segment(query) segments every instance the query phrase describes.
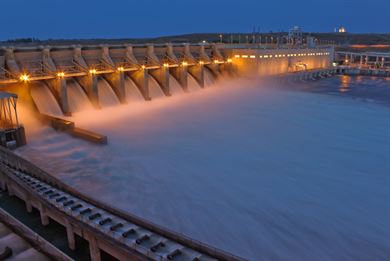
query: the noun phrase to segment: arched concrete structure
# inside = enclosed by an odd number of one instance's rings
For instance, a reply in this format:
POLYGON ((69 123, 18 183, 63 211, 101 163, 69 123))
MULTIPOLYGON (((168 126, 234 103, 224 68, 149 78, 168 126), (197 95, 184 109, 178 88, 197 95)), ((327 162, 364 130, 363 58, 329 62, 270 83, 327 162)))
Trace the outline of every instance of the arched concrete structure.
POLYGON ((66 79, 61 77, 58 77, 58 78, 47 80, 46 81, 47 84, 53 93, 57 100, 65 116, 66 115, 70 115, 71 113, 69 106, 67 90, 66 79))
POLYGON ((119 100, 122 104, 126 103, 125 83, 125 75, 123 71, 119 70, 116 71, 112 73, 109 73, 105 74, 104 77, 109 83, 112 87, 115 93, 119 100))
POLYGON ((148 70, 144 68, 140 69, 142 70, 132 71, 134 72, 128 72, 129 77, 132 79, 139 89, 141 93, 146 101, 150 101, 151 99, 150 95, 149 94, 149 77, 148 70))
POLYGON ((85 76, 79 77, 76 78, 76 79, 81 87, 82 87, 87 94, 92 104, 96 109, 100 109, 101 108, 99 103, 98 90, 98 80, 96 75, 91 73, 85 76))

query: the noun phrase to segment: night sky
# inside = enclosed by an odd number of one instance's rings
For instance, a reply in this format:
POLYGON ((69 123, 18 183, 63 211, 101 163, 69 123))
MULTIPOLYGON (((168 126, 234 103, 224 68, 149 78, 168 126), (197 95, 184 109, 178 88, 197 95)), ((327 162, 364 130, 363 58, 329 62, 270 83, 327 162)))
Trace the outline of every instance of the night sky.
POLYGON ((1 2, 1 10, 0 21, 2 25, 0 31, 0 40, 27 37, 34 37, 42 39, 55 38, 135 38, 203 32, 223 33, 228 32, 251 32, 254 26, 259 27, 261 32, 286 30, 295 25, 301 26, 304 31, 313 32, 330 32, 339 26, 345 26, 348 31, 356 33, 361 32, 390 32, 388 16, 390 12, 390 0, 330 0, 326 1, 308 0, 265 0, 160 0, 149 1, 141 0, 135 1, 129 0, 6 0, 1 2))

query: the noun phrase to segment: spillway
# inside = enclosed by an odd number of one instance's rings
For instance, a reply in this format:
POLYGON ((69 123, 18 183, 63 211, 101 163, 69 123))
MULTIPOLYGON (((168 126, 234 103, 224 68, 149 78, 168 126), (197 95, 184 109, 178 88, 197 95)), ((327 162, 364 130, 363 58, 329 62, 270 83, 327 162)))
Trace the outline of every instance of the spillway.
POLYGON ((149 94, 152 99, 154 98, 154 99, 162 97, 166 96, 165 95, 157 81, 151 76, 149 78, 149 94))
POLYGON ((57 101, 47 85, 43 83, 37 83, 32 85, 30 90, 31 96, 36 106, 40 113, 53 116, 63 116, 62 110, 61 109, 57 101))
POLYGON ((76 80, 72 79, 71 79, 67 81, 67 86, 68 96, 69 108, 71 112, 79 112, 85 110, 89 110, 93 109, 93 107, 88 97, 82 88, 77 82, 76 80))
POLYGON ((103 107, 105 107, 119 105, 120 103, 115 93, 109 84, 104 78, 100 77, 98 79, 98 88, 99 100, 99 104, 103 107))
POLYGON ((169 81, 170 91, 172 95, 175 95, 184 93, 184 91, 177 80, 171 75, 169 75, 169 81))
POLYGON ((187 82, 188 86, 188 90, 191 92, 196 91, 201 89, 200 85, 198 83, 195 79, 191 74, 188 74, 187 82))
MULTIPOLYGON (((387 107, 332 95, 328 96, 299 91, 267 89, 266 87, 237 82, 236 88, 209 88, 207 95, 181 95, 185 102, 161 104, 151 102, 147 105, 156 108, 139 114, 126 114, 129 110, 123 106, 117 108, 117 118, 88 124, 92 128, 106 133, 111 139, 107 147, 96 147, 48 130, 41 136, 35 137, 34 143, 19 150, 22 155, 45 167, 55 175, 79 190, 119 208, 200 240, 253 260, 301 260, 303 256, 315 261, 318 255, 330 260, 354 260, 386 252, 388 248, 386 240, 390 234, 390 225, 387 221, 389 168, 390 153, 389 112, 387 107), (362 122, 370 127, 361 129, 362 122), (281 238, 291 243, 285 245, 281 238)), ((329 79, 311 87, 332 86, 337 90, 342 83, 329 79)), ((106 115, 103 109, 95 115, 106 115)), ((348 89, 359 88, 356 84, 348 89)))
MULTIPOLYGON (((175 77, 169 76, 169 90, 172 95, 181 97, 135 104, 131 102, 143 101, 147 91, 153 100, 164 97, 167 92, 157 83, 166 81, 165 56, 194 57, 194 62, 185 69, 185 63, 173 62, 171 70, 187 81, 190 93, 221 82, 220 74, 250 76, 257 76, 260 68, 268 68, 266 74, 287 73, 289 68, 305 61, 308 70, 329 66, 332 52, 317 50, 257 50, 215 45, 173 46, 134 45, 125 44, 112 46, 88 46, 44 48, 38 47, 33 50, 7 50, 6 56, 0 53, 0 61, 5 61, 4 67, 16 76, 6 76, 4 82, 18 82, 25 78, 26 85, 39 80, 48 84, 31 87, 31 95, 40 113, 63 117, 61 107, 66 112, 76 112, 71 119, 77 126, 109 136, 111 142, 105 146, 96 146, 46 128, 29 133, 31 142, 18 152, 79 191, 118 208, 179 232, 254 260, 263 259, 296 259, 323 256, 330 244, 322 244, 351 237, 350 246, 357 242, 356 227, 370 227, 370 231, 380 231, 366 221, 378 224, 384 220, 374 220, 370 214, 385 208, 378 199, 385 199, 386 195, 373 193, 376 199, 365 196, 365 213, 359 212, 361 202, 349 201, 331 211, 332 201, 327 202, 330 190, 336 199, 351 199, 343 196, 344 187, 339 191, 338 184, 346 183, 349 190, 361 198, 359 184, 372 185, 376 191, 384 191, 374 180, 383 180, 383 168, 374 169, 373 179, 359 180, 362 175, 352 171, 364 161, 353 162, 357 158, 369 158, 375 167, 388 160, 382 158, 389 151, 379 146, 387 145, 388 135, 379 136, 377 129, 384 124, 388 114, 360 106, 357 114, 353 105, 296 92, 267 93, 261 88, 211 88, 193 95, 179 95, 183 90, 175 77), (40 60, 28 74, 19 76, 18 64, 28 64, 33 56, 40 60), (362 120, 370 123, 370 132, 356 133, 362 120), (352 143, 362 142, 368 154, 357 153, 352 143), (81 112, 87 108, 92 108, 90 100, 106 109, 81 112), (73 65, 69 73, 59 73, 69 62, 73 65), (209 58, 212 62, 217 57, 221 62, 197 66, 209 58), (42 64, 52 68, 50 73, 40 71, 42 64), (340 151, 347 151, 353 164, 343 164, 350 162, 340 151), (339 220, 358 220, 355 227, 352 222, 344 223, 339 220), (130 104, 118 106, 120 101, 126 100, 130 104), (334 173, 342 173, 342 177, 333 177, 334 173), (352 120, 345 125, 346 115, 352 120), (332 235, 326 234, 333 229, 337 231, 332 235), (329 183, 337 178, 337 185, 329 183), (317 170, 313 163, 322 165, 317 170), (219 54, 219 48, 227 49, 219 54), (329 166, 325 174, 323 166, 329 166), (277 196, 269 197, 271 191, 277 196)), ((372 237, 368 232, 364 239, 380 251, 384 237, 379 234, 372 237)), ((356 251, 368 249, 356 244, 356 251)), ((241 81, 227 84, 244 86, 241 81)), ((181 259, 185 252, 174 252, 181 259)), ((390 230, 387 226, 384 230, 386 236, 390 230)))
POLYGON ((215 82, 214 76, 212 74, 210 70, 206 67, 204 71, 204 83, 205 87, 208 87, 214 84, 215 82))
POLYGON ((126 76, 125 79, 125 87, 126 101, 129 102, 144 101, 144 98, 136 85, 130 78, 126 76))

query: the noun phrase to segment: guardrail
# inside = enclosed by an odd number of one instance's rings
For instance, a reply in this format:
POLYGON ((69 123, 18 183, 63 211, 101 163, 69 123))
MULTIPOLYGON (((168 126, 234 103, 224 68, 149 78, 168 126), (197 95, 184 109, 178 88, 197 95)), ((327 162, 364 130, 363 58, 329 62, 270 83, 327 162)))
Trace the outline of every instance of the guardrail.
POLYGON ((48 242, 36 233, 20 222, 14 218, 6 212, 0 208, 0 221, 10 228, 14 232, 25 240, 36 249, 41 252, 42 252, 47 256, 54 260, 65 261, 73 261, 73 259, 69 257, 61 251, 48 242))

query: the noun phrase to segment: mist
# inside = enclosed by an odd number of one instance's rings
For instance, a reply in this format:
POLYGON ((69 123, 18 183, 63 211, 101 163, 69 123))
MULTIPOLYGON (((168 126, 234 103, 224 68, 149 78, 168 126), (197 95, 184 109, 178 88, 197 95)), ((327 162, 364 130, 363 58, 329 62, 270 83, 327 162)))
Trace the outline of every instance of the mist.
MULTIPOLYGON (((252 80, 241 79, 217 84, 198 91, 154 99, 149 102, 137 102, 73 114, 72 119, 80 126, 108 136, 108 146, 95 145, 43 127, 28 138, 30 144, 16 151, 87 195, 181 233, 252 260, 266 259, 279 260, 313 260, 319 257, 325 260, 389 259, 390 226, 388 222, 390 210, 387 200, 390 196, 389 190, 390 156, 389 109, 385 106, 337 96, 290 90, 288 85, 279 86, 252 80)), ((326 78, 322 84, 335 84, 326 78)), ((313 82, 312 89, 319 85, 313 82)), ((376 81, 365 78, 365 82, 376 81)))

